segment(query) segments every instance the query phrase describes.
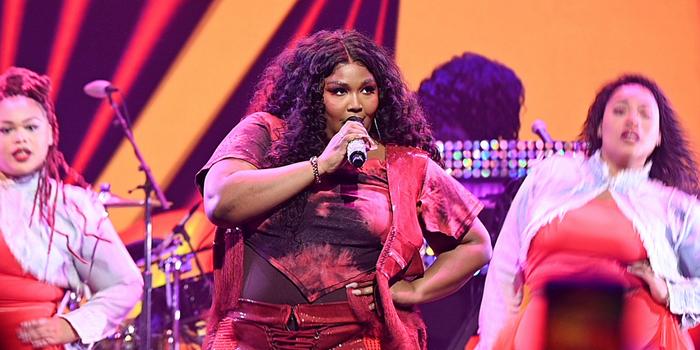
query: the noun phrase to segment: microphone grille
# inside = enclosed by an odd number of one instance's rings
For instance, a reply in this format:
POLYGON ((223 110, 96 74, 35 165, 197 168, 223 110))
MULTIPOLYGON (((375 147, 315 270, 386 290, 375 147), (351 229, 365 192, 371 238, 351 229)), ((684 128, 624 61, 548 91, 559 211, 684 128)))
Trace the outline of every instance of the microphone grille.
POLYGON ((540 119, 536 119, 532 124, 531 128, 532 132, 533 132, 537 133, 538 131, 546 129, 546 123, 540 119))
POLYGON ((111 86, 110 82, 106 80, 95 80, 88 83, 84 86, 83 91, 88 95, 95 98, 103 98, 107 96, 107 91, 106 93, 107 88, 111 86))

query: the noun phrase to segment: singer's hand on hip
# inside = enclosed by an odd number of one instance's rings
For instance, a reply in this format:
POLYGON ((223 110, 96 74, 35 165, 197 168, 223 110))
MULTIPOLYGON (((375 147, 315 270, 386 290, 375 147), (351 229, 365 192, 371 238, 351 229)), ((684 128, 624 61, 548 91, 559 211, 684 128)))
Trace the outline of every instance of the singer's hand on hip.
MULTIPOLYGON (((361 283, 353 282, 344 286, 348 289, 350 289, 352 294, 356 296, 370 296, 374 297, 375 288, 373 281, 366 281, 361 283)), ((376 302, 373 300, 368 306, 368 310, 376 310, 376 302)))

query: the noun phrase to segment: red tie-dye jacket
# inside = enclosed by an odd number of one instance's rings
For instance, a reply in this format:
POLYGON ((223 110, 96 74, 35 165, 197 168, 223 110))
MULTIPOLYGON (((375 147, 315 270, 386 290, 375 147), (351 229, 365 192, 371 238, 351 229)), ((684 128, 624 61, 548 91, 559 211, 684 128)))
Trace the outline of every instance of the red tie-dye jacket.
MULTIPOLYGON (((483 206, 477 199, 466 191, 457 192, 440 189, 461 185, 434 164, 426 152, 415 148, 387 145, 387 173, 392 214, 392 226, 376 264, 376 296, 383 325, 381 329, 382 349, 426 349, 426 327, 416 308, 397 308, 391 299, 390 284, 401 279, 414 279, 423 275, 423 263, 419 252, 425 238, 437 253, 454 248, 462 237, 447 238, 439 232, 455 232, 466 233, 483 206), (442 198, 448 202, 461 201, 450 211, 440 211, 428 203, 417 206, 420 193, 427 188, 440 193, 453 194, 452 198, 442 198), (440 224, 422 228, 419 219, 419 211, 439 211, 431 214, 440 218, 440 224), (461 208, 456 213, 454 208, 461 208)), ((214 267, 215 289, 208 329, 208 343, 213 341, 221 321, 228 311, 235 308, 242 289, 243 263, 243 232, 237 229, 218 228, 216 235, 214 250, 214 267)), ((370 319, 368 305, 350 304, 361 319, 370 319)), ((273 124, 269 126, 274 138, 274 131, 281 127, 281 121, 271 115, 267 121, 273 124)), ((197 181, 201 188, 205 175, 200 172, 197 181)), ((214 156, 208 165, 216 161, 214 156)))

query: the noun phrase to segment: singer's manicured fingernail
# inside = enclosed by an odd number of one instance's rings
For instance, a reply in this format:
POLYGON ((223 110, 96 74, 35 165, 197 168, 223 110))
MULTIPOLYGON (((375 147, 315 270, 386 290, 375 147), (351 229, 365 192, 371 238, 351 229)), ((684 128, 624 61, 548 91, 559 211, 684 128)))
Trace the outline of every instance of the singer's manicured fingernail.
POLYGON ((352 282, 354 283, 350 283, 345 286, 347 288, 355 288, 359 285, 358 284, 357 282, 352 282))

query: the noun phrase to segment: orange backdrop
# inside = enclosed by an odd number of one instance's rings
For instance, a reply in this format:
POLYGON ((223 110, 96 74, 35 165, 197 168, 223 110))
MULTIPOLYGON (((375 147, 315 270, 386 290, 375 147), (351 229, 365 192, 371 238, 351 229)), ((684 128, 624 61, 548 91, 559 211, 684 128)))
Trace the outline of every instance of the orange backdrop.
POLYGON ((536 139, 529 129, 532 121, 539 118, 545 121, 553 138, 573 139, 578 133, 596 91, 605 82, 624 72, 639 72, 654 78, 665 91, 677 110, 697 156, 700 151, 700 2, 693 0, 665 1, 643 0, 639 1, 599 0, 577 1, 534 0, 530 1, 401 1, 397 43, 397 60, 412 88, 416 90, 421 81, 429 76, 434 67, 465 51, 473 51, 497 60, 513 68, 523 81, 526 91, 525 105, 522 115, 521 139, 536 139))

